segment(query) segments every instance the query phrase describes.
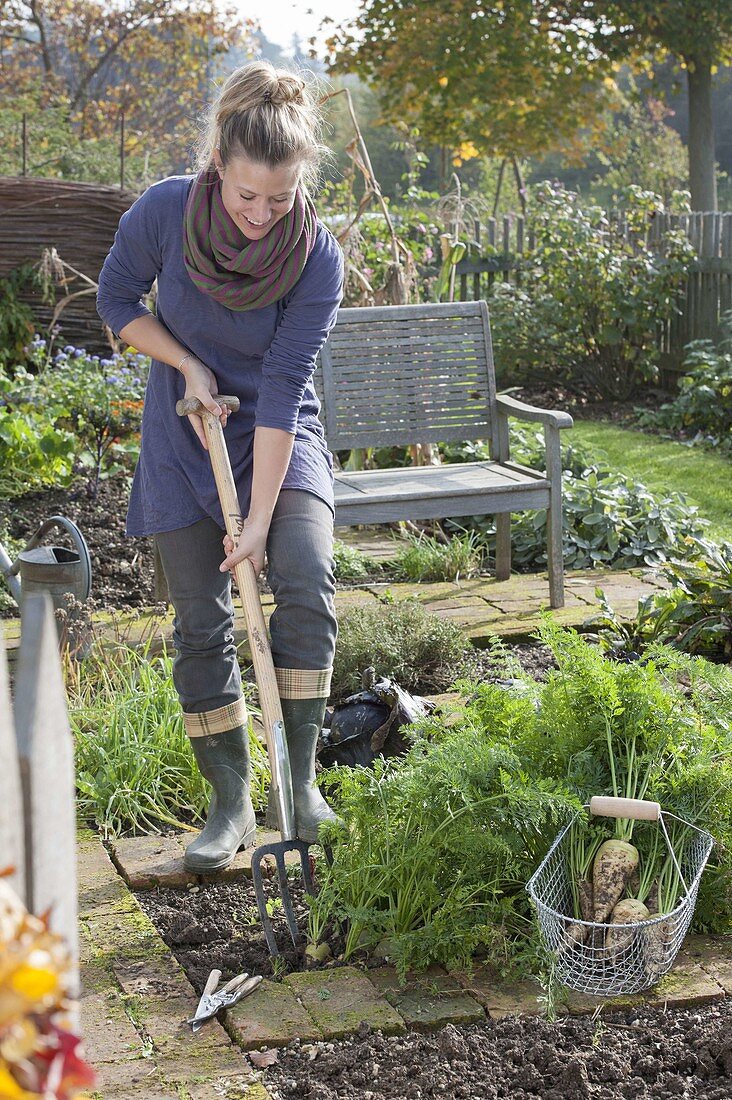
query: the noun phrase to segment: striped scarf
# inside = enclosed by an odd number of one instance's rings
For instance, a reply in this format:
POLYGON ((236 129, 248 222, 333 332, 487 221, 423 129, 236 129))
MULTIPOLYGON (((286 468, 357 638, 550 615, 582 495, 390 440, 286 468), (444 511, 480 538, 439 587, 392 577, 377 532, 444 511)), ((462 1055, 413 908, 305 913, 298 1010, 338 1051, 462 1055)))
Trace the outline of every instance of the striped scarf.
POLYGON ((269 305, 279 300, 292 289, 300 277, 315 243, 317 228, 316 212, 309 198, 298 188, 293 209, 278 220, 269 232, 259 240, 249 242, 224 208, 218 173, 213 168, 199 174, 191 187, 184 214, 184 260, 187 271, 197 288, 233 311, 244 311, 269 305))

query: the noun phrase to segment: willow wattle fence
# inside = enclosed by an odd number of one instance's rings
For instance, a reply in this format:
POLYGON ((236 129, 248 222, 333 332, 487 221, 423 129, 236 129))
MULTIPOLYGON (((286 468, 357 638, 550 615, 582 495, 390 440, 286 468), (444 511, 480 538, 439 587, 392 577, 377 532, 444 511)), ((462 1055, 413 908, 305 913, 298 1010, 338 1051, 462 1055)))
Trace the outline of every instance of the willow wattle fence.
MULTIPOLYGON (((109 186, 56 179, 20 177, 0 177, 0 279, 25 264, 37 264, 46 248, 55 248, 60 258, 83 275, 95 281, 112 242, 121 215, 135 201, 136 193, 109 186)), ((68 272, 69 285, 56 291, 57 300, 67 294, 87 289, 91 291, 75 299, 61 312, 62 341, 97 352, 109 352, 110 346, 95 307, 95 295, 81 277, 68 272)), ((46 332, 53 316, 54 305, 45 303, 39 290, 27 285, 20 294, 20 299, 31 306, 40 333, 46 332)))

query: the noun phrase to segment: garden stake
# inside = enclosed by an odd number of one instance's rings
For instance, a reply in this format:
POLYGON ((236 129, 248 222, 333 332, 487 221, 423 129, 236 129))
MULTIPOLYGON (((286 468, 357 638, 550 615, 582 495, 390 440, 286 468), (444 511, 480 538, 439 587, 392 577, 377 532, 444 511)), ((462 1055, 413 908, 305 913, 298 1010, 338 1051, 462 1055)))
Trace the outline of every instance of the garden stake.
MULTIPOLYGON (((280 826, 281 842, 259 846, 252 854, 251 865, 257 905, 270 955, 277 956, 279 952, 266 902, 263 885, 262 860, 270 855, 275 859, 283 908, 294 946, 300 940, 286 873, 285 855, 296 851, 300 860, 305 891, 315 893, 310 866, 309 845, 296 838, 293 796, 288 752, 278 688, 254 569, 249 560, 236 564, 233 570, 241 598, 260 701, 271 773, 272 788, 280 826)), ((227 532, 236 544, 242 530, 243 523, 222 426, 218 418, 209 412, 197 398, 183 398, 175 404, 178 415, 198 414, 202 419, 215 481, 227 532)), ((239 411, 239 398, 216 395, 213 400, 231 412, 239 411)))

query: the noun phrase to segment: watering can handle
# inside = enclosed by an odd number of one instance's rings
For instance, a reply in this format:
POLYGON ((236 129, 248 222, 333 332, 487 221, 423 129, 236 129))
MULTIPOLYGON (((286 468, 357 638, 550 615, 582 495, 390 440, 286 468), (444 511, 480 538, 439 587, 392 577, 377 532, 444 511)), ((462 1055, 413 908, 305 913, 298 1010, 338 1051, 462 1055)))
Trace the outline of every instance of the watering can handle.
MULTIPOLYGON (((82 599, 87 599, 91 590, 91 560, 87 544, 79 528, 71 520, 57 514, 44 521, 26 545, 25 551, 34 549, 51 528, 58 527, 66 531, 74 543, 79 554, 84 576, 84 593, 82 599)), ((20 567, 20 558, 17 558, 8 571, 10 577, 18 574, 20 567)))

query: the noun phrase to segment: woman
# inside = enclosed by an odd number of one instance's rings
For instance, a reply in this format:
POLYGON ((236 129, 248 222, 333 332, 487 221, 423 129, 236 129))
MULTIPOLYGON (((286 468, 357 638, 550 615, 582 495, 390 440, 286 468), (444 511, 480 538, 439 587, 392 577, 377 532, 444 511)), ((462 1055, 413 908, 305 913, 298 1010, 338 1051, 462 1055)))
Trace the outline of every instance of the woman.
POLYGON ((242 67, 228 78, 210 112, 197 176, 173 176, 149 188, 124 215, 100 276, 97 304, 102 319, 123 339, 153 359, 142 421, 142 444, 128 512, 128 534, 155 536, 174 608, 174 679, 195 758, 213 790, 206 826, 186 850, 186 868, 204 874, 228 866, 238 849, 254 842, 255 822, 250 796, 247 719, 234 643, 230 569, 247 557, 259 574, 267 554, 269 583, 276 603, 269 627, 291 762, 297 834, 304 841, 316 841, 319 823, 334 816, 315 785, 315 751, 329 690, 336 635, 332 550, 332 464, 317 416, 319 405, 311 380, 316 357, 335 321, 342 292, 343 262, 337 242, 318 220, 308 192, 322 156, 317 109, 303 80, 262 61, 242 67), (183 396, 197 398, 224 424, 244 525, 236 547, 226 536, 200 417, 178 418, 174 404, 183 396), (212 394, 238 395, 242 407, 229 421, 212 394), (156 317, 140 300, 158 277, 156 317))

